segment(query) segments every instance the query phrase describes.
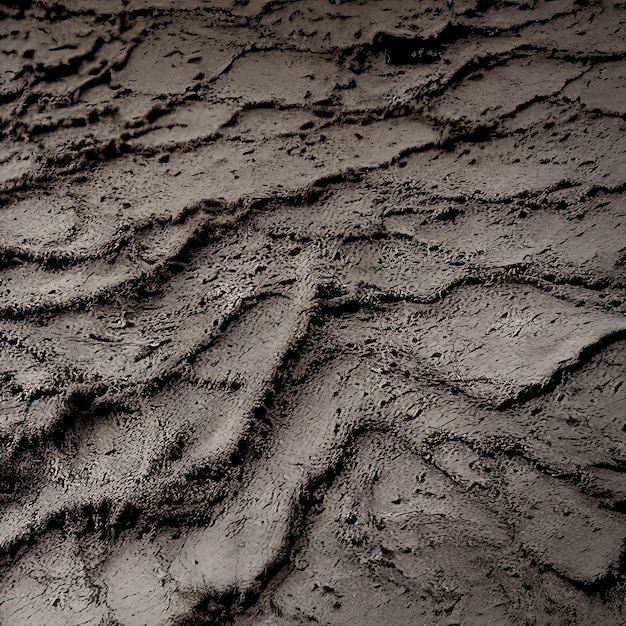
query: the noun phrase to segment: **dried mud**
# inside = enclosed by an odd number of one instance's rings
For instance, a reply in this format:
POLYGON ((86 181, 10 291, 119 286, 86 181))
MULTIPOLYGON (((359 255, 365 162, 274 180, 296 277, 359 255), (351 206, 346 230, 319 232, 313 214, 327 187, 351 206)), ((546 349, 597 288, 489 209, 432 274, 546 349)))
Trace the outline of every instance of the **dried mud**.
POLYGON ((626 159, 626 9, 611 1, 424 1, 65 0, 0 3, 0 623, 10 626, 252 624, 603 624, 626 624, 626 159))

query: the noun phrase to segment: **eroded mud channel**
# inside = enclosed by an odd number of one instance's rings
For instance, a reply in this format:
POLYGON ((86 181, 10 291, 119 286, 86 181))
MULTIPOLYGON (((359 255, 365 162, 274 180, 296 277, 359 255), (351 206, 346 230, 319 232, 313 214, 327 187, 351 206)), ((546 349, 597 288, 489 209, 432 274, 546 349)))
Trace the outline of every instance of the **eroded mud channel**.
POLYGON ((626 620, 626 9, 610 1, 459 1, 63 0, 0 3, 0 619, 5 626, 282 625, 625 624, 626 620))

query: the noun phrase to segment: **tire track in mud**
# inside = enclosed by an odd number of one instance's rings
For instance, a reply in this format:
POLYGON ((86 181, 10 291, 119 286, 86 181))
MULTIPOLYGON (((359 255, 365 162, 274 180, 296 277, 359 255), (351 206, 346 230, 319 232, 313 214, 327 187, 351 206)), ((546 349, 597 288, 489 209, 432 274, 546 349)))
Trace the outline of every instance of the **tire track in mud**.
POLYGON ((452 3, 364 2, 161 2, 105 0, 96 7, 66 1, 1 4, 0 188, 0 622, 10 624, 285 624, 624 623, 626 587, 625 254, 624 9, 608 2, 452 3))

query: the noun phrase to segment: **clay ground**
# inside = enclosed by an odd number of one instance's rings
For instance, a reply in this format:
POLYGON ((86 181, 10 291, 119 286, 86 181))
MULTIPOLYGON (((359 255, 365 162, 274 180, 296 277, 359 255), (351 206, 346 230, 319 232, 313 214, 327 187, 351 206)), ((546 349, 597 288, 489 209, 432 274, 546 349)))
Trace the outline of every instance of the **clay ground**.
POLYGON ((624 625, 626 617, 626 7, 614 1, 204 0, 59 0, 0 4, 0 623, 4 626, 280 625, 624 625))

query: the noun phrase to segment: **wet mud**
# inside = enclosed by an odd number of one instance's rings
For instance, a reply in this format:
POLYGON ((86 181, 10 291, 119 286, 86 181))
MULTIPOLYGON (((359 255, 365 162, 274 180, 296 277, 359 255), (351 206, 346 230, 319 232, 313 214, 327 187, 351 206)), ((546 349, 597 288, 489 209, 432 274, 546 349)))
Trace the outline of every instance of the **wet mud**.
POLYGON ((578 0, 485 1, 123 0, 39 2, 0 2, 0 623, 7 626, 284 625, 626 624, 626 11, 622 3, 578 0))

